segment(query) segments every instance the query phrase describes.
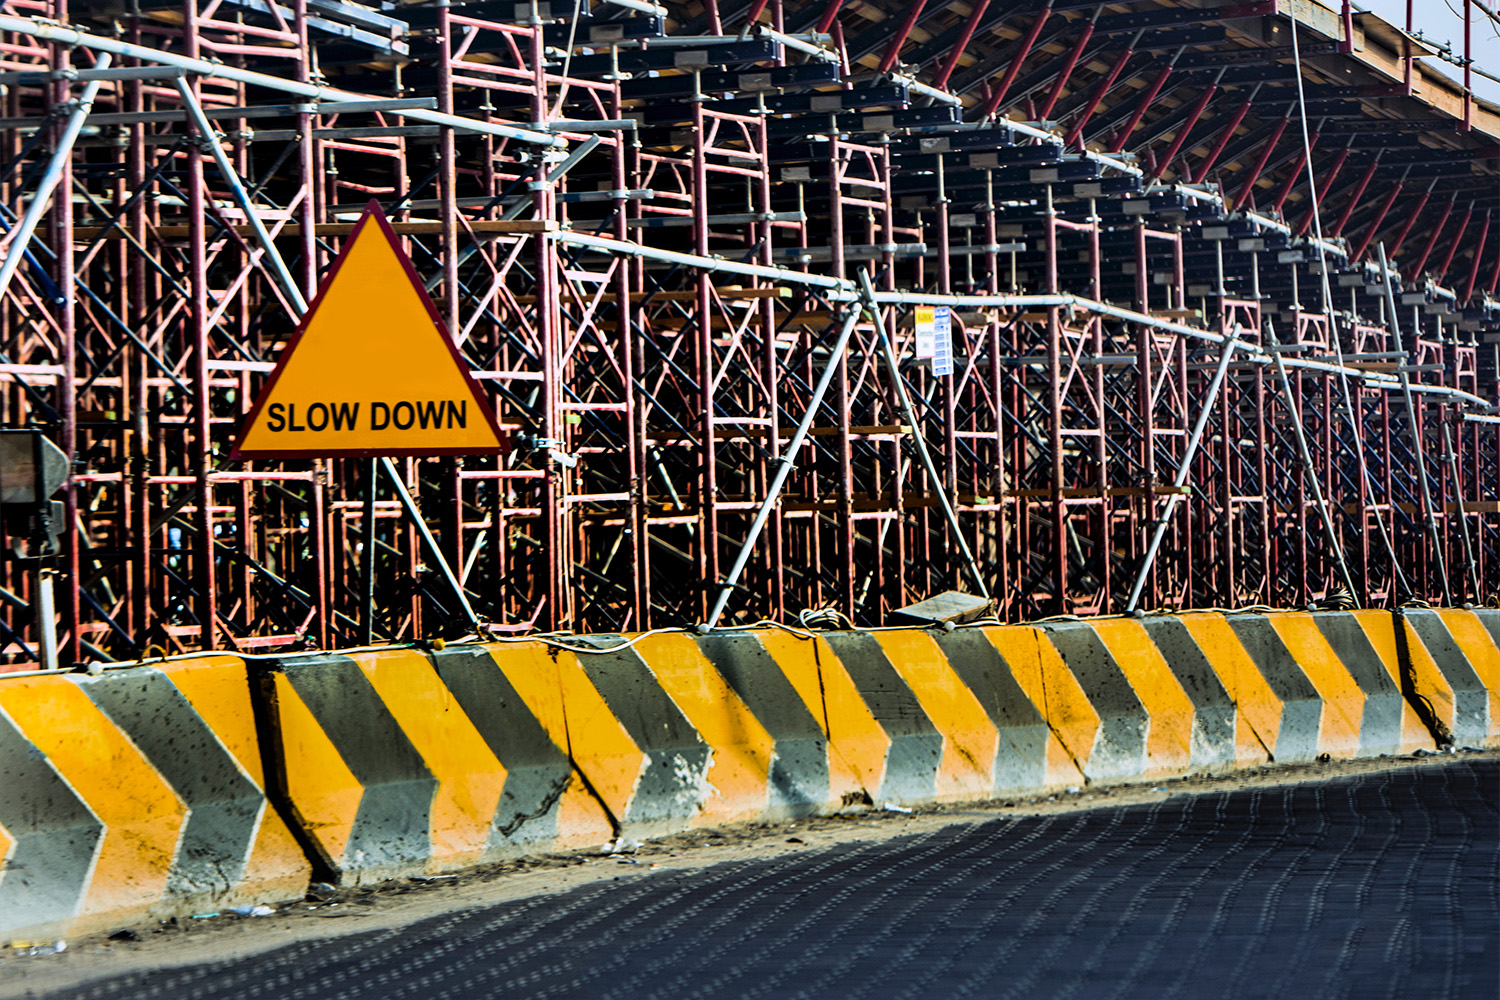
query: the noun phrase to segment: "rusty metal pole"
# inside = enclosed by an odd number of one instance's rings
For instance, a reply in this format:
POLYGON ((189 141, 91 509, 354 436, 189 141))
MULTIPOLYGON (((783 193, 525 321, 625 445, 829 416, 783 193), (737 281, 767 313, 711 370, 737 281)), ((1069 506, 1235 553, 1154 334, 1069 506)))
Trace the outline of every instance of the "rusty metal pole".
MULTIPOLYGON (((212 505, 213 491, 209 477, 213 469, 211 427, 212 402, 209 375, 208 299, 205 218, 207 205, 201 149, 195 145, 187 151, 189 248, 189 328, 187 332, 192 352, 191 367, 194 389, 192 404, 192 463, 196 506, 194 559, 197 596, 193 609, 200 628, 199 647, 206 650, 216 648, 217 611, 216 558, 212 505)), ((184 51, 191 59, 199 56, 196 0, 185 0, 184 51)), ((189 86, 198 88, 196 79, 189 86)))
MULTIPOLYGON (((695 279, 696 319, 692 357, 695 369, 693 376, 697 381, 696 420, 701 438, 698 492, 699 533, 697 552, 698 570, 703 584, 699 592, 699 615, 710 616, 710 587, 719 577, 719 508, 715 417, 713 311, 713 281, 709 272, 700 269, 695 279)), ((693 189, 700 194, 692 202, 692 225, 695 252, 705 256, 711 253, 708 215, 707 120, 704 113, 701 74, 695 70, 692 109, 693 132, 691 169, 693 189)))
MULTIPOLYGON (((541 343, 543 375, 541 429, 546 441, 558 441, 562 438, 560 410, 563 395, 561 346, 559 342, 559 282, 557 255, 551 243, 539 235, 535 237, 536 331, 541 343)), ((570 571, 572 556, 566 529, 569 472, 548 450, 542 502, 542 523, 546 547, 546 621, 554 630, 573 626, 573 607, 570 571)), ((533 124, 541 129, 549 119, 547 59, 543 24, 535 2, 532 6, 530 58, 533 76, 531 105, 533 124)), ((535 180, 529 183, 536 220, 544 221, 556 218, 555 189, 547 170, 545 154, 539 154, 535 169, 535 180)))
MULTIPOLYGON (((1068 563, 1066 509, 1063 497, 1064 481, 1062 424, 1061 311, 1058 305, 1050 305, 1047 309, 1047 354, 1048 442, 1050 450, 1049 502, 1052 531, 1052 578, 1056 613, 1067 613, 1070 607, 1067 592, 1068 563)), ((1044 228, 1046 281, 1046 292, 1053 295, 1059 293, 1058 228, 1051 183, 1046 186, 1044 228)))
MULTIPOLYGON (((1423 431, 1418 419, 1416 406, 1405 359, 1398 371, 1405 409, 1408 432, 1411 436, 1413 451, 1417 459, 1419 488, 1422 505, 1422 525, 1429 537, 1433 555, 1437 560, 1446 602, 1451 603, 1446 564, 1436 525, 1422 437, 1423 431)), ((1390 327, 1396 350, 1405 352, 1400 331, 1395 295, 1383 244, 1377 243, 1377 250, 1383 276, 1384 292, 1390 315, 1390 327)))

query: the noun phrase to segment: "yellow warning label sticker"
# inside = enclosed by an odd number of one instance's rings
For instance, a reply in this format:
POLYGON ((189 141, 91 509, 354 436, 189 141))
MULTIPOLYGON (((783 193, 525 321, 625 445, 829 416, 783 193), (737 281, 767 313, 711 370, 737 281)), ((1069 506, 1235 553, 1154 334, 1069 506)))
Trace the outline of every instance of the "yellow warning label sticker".
POLYGON ((379 206, 373 201, 347 241, 242 427, 232 459, 364 456, 407 456, 499 453, 507 450, 494 417, 379 206))

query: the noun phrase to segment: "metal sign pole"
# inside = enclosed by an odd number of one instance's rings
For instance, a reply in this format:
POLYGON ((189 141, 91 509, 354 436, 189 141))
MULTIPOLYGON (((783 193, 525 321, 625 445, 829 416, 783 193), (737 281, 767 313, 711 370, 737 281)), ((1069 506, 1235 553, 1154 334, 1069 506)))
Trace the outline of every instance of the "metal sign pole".
POLYGON ((375 509, 378 486, 377 458, 369 458, 366 463, 365 490, 363 513, 364 521, 362 563, 362 623, 361 644, 368 646, 374 643, 375 598, 374 586, 376 534, 375 509))
POLYGON ((470 604, 460 582, 454 574, 394 464, 388 457, 379 460, 395 487, 398 497, 420 535, 431 559, 435 562, 457 598, 468 621, 478 631, 482 626, 480 620, 470 604))

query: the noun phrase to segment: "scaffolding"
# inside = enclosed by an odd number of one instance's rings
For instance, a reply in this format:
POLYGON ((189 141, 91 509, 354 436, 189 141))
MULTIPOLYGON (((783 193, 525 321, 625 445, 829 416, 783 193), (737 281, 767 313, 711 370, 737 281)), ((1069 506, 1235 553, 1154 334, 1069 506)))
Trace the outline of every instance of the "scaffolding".
POLYGON ((945 588, 987 591, 1004 620, 1173 608, 1487 602, 1500 584, 1500 444, 1495 355, 1500 341, 1500 109, 1473 95, 1467 48, 1459 81, 1428 64, 1444 54, 1415 32, 1339 6, 1265 2, 730 3, 270 0, 86 2, 0 2, 0 427, 41 427, 71 459, 57 554, 12 519, 0 575, 0 660, 17 670, 39 662, 42 579, 58 579, 58 654, 66 664, 211 648, 252 652, 452 635, 473 628, 441 570, 449 567, 486 632, 629 631, 706 622, 731 625, 829 606, 862 625, 945 588), (384 208, 513 445, 508 455, 395 462, 415 505, 365 494, 377 467, 361 460, 229 462, 234 433, 368 200, 384 208), (950 310, 952 374, 915 355, 919 308, 950 310))

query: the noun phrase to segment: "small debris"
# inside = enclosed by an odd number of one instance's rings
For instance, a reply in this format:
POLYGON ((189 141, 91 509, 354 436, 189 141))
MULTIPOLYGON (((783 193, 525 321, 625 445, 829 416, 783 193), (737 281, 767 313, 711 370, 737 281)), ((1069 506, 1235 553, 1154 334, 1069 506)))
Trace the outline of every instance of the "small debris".
POLYGON ((123 942, 136 942, 140 940, 140 936, 136 931, 127 928, 115 931, 108 936, 108 940, 123 942))
POLYGON ((60 953, 66 951, 67 943, 60 939, 52 942, 42 941, 20 940, 10 942, 9 948, 21 955, 30 957, 60 953))
POLYGON ((312 882, 304 899, 308 902, 327 902, 337 894, 337 889, 331 884, 324 882, 312 882))

